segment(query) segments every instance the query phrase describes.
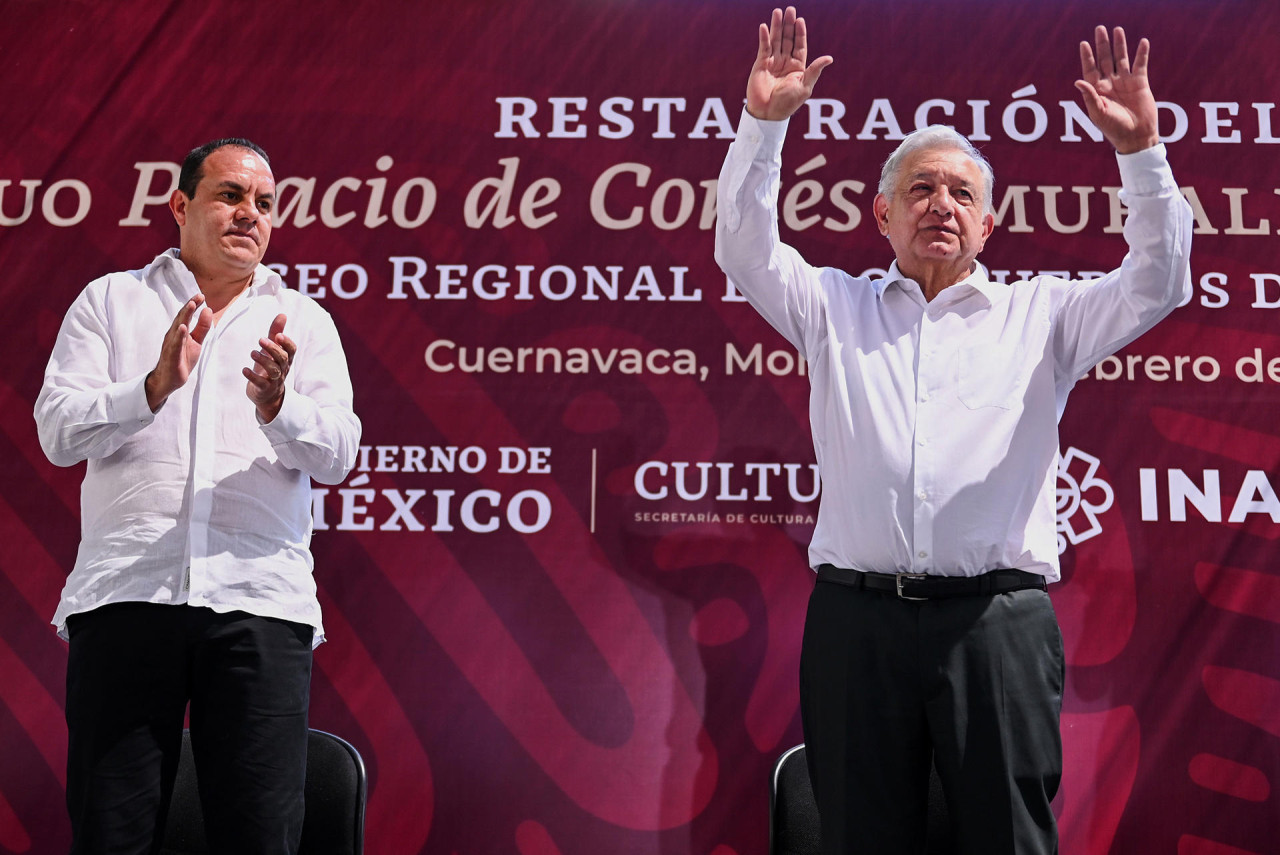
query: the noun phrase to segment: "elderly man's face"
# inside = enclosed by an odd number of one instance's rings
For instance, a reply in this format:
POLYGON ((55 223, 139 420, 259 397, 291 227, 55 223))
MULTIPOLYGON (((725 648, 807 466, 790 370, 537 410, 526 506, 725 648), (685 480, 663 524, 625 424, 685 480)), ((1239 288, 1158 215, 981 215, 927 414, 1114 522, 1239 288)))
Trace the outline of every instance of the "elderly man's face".
POLYGON ((269 243, 275 202, 275 183, 270 169, 262 159, 252 151, 234 146, 224 146, 211 153, 203 163, 202 174, 193 198, 188 199, 177 190, 172 205, 180 228, 182 259, 194 270, 209 276, 248 276, 262 259, 269 243))
POLYGON ((995 226, 992 215, 984 213, 985 187, 979 166, 961 151, 953 149, 924 149, 908 155, 902 165, 897 183, 890 196, 877 196, 873 207, 881 233, 887 236, 904 273, 917 276, 930 266, 967 272, 995 226))

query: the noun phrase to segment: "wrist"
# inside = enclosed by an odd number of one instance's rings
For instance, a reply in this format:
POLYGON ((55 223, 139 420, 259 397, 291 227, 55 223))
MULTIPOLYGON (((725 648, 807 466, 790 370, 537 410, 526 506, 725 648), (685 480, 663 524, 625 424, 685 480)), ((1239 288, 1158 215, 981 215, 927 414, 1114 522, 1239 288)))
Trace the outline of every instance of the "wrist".
POLYGON ((266 403, 255 403, 256 408, 259 420, 264 424, 268 424, 275 420, 281 410, 283 402, 283 393, 270 402, 266 403))
POLYGON ((1124 155, 1133 154, 1153 147, 1159 144, 1160 140, 1158 135, 1153 134, 1151 136, 1134 140, 1126 141, 1115 146, 1118 153, 1124 155))
POLYGON ((149 372, 144 382, 144 388, 147 404, 152 413, 156 413, 163 405, 167 399, 169 393, 161 391, 159 382, 156 376, 155 370, 149 372))

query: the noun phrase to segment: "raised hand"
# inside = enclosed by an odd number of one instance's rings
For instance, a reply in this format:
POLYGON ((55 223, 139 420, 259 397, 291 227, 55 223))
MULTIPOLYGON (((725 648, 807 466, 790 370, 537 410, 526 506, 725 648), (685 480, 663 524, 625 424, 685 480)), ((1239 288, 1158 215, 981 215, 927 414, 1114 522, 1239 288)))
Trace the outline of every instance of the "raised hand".
POLYGON ((797 18, 795 7, 789 6, 785 11, 774 8, 769 25, 760 24, 758 53, 749 77, 747 89, 747 111, 758 119, 777 120, 788 118, 811 96, 815 85, 824 68, 833 62, 832 57, 824 55, 807 64, 807 33, 804 18, 797 18))
POLYGON ((259 349, 249 354, 254 364, 251 368, 247 367, 241 370, 247 381, 246 393, 257 409, 264 422, 271 422, 278 413, 285 395, 285 380, 297 349, 295 343, 283 333, 287 318, 283 313, 274 318, 267 336, 259 340, 259 349))
POLYGON ((160 356, 156 366, 148 375, 145 382, 145 390, 148 404, 152 412, 157 412, 171 394, 185 384, 199 357, 202 344, 213 323, 213 312, 207 307, 203 307, 205 300, 204 294, 197 294, 180 309, 163 339, 160 356), (193 328, 191 323, 194 316, 196 320, 193 328))
POLYGON ((1109 40, 1106 27, 1098 26, 1095 30, 1096 55, 1086 40, 1079 43, 1083 79, 1075 81, 1091 120, 1118 152, 1128 154, 1156 145, 1159 141, 1156 104, 1150 89, 1147 74, 1149 43, 1145 38, 1140 40, 1131 67, 1123 28, 1115 27, 1113 39, 1109 40))

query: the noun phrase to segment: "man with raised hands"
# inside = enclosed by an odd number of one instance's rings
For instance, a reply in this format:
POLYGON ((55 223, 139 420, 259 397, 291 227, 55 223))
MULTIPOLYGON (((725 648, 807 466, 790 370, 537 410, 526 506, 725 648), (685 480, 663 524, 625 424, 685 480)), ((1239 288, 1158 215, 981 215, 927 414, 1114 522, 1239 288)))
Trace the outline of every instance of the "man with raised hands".
POLYGON ((817 575, 806 620, 801 663, 801 709, 808 758, 827 855, 916 853, 923 847, 930 763, 935 763, 951 810, 959 851, 984 855, 1057 852, 1057 828, 1050 806, 1063 771, 1059 721, 1065 668, 1062 639, 1046 586, 1059 578, 1055 506, 1059 419, 1074 383, 1093 365, 1148 330, 1189 296, 1192 216, 1172 176, 1157 131, 1156 104, 1147 81, 1149 44, 1142 39, 1130 63, 1124 31, 1096 28, 1093 45, 1080 43, 1082 78, 1076 82, 1091 120, 1116 150, 1128 217, 1123 230, 1129 250, 1116 270, 1089 282, 1042 276, 1009 284, 992 282, 976 259, 994 229, 992 168, 968 140, 950 127, 933 126, 910 133, 884 164, 872 213, 895 258, 883 278, 859 278, 830 267, 813 267, 779 239, 777 203, 786 120, 810 97, 831 56, 809 60, 805 21, 789 6, 760 26, 758 53, 748 81, 746 106, 719 179, 716 258, 736 288, 808 361, 811 384, 810 422, 824 491, 808 558, 817 575))

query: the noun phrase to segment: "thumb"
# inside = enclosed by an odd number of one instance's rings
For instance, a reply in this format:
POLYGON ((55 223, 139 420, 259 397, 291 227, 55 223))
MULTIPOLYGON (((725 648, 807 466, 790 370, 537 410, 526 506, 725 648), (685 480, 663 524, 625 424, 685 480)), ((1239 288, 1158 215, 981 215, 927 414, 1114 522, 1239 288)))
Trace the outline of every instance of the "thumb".
POLYGON ((1100 97, 1092 84, 1083 79, 1079 79, 1074 82, 1075 87, 1081 94, 1086 107, 1091 113, 1100 109, 1100 97))
POLYGON ((830 55, 825 55, 816 59, 805 69, 804 76, 804 85, 810 92, 814 88, 824 69, 834 61, 830 55))
POLYGON ((200 309, 194 327, 190 328, 190 338, 198 344, 202 344, 213 324, 213 312, 207 307, 200 309))
POLYGON ((284 331, 287 319, 285 314, 278 314, 272 322, 267 337, 269 341, 274 341, 276 336, 284 331))

